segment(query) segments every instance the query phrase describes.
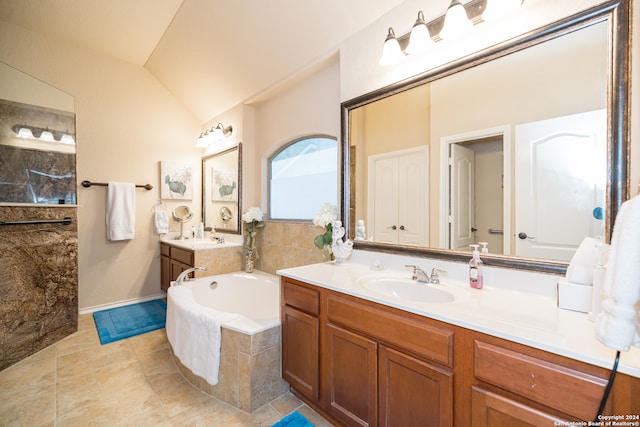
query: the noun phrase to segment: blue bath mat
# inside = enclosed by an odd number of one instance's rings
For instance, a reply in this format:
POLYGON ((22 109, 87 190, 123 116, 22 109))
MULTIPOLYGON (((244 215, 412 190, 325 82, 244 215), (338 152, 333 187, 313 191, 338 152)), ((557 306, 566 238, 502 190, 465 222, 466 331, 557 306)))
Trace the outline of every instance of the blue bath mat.
POLYGON ((295 411, 271 426, 272 427, 314 427, 314 425, 309 421, 301 414, 297 411, 295 411))
POLYGON ((92 313, 98 332, 101 344, 106 344, 141 334, 160 329, 165 327, 166 314, 166 304, 162 299, 150 301, 96 312, 92 313))

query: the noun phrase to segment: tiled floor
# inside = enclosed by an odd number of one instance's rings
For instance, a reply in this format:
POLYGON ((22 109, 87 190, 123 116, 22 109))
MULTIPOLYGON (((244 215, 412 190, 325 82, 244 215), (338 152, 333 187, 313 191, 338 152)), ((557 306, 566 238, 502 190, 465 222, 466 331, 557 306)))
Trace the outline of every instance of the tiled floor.
POLYGON ((80 315, 78 332, 26 359, 0 372, 0 426, 176 426, 219 426, 224 427, 247 426, 269 426, 296 409, 318 427, 327 427, 332 425, 291 394, 287 394, 249 415, 192 387, 179 373, 172 358, 164 329, 102 346, 99 341, 92 315, 80 315))

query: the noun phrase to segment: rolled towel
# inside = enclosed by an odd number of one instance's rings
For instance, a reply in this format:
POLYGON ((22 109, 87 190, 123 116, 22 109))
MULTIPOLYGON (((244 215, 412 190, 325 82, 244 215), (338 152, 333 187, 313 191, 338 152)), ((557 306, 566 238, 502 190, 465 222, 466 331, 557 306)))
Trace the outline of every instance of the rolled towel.
POLYGON ((614 227, 604 285, 603 294, 602 308, 595 321, 596 336, 603 344, 620 351, 628 351, 632 345, 640 346, 640 261, 640 196, 636 196, 624 203, 618 213, 614 227))

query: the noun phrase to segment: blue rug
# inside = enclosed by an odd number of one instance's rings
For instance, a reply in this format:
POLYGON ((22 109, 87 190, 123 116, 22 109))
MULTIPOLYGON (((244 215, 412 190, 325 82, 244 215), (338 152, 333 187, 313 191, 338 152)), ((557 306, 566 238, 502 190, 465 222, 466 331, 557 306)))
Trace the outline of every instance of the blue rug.
POLYGON ((160 299, 106 310, 92 313, 97 328, 101 344, 106 344, 159 329, 164 328, 166 319, 166 305, 163 300, 160 299))
POLYGON ((314 427, 314 425, 309 421, 301 414, 297 411, 295 411, 271 426, 272 427, 314 427))

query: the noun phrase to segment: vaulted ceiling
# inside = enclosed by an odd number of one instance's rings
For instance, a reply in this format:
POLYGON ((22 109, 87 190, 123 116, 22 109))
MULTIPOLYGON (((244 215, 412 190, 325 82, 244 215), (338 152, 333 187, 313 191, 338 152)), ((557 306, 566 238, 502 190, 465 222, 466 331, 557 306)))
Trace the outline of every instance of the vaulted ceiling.
POLYGON ((177 97, 203 122, 283 82, 335 53, 341 42, 365 27, 404 0, 0 0, 0 21, 4 21, 144 67, 177 97))

